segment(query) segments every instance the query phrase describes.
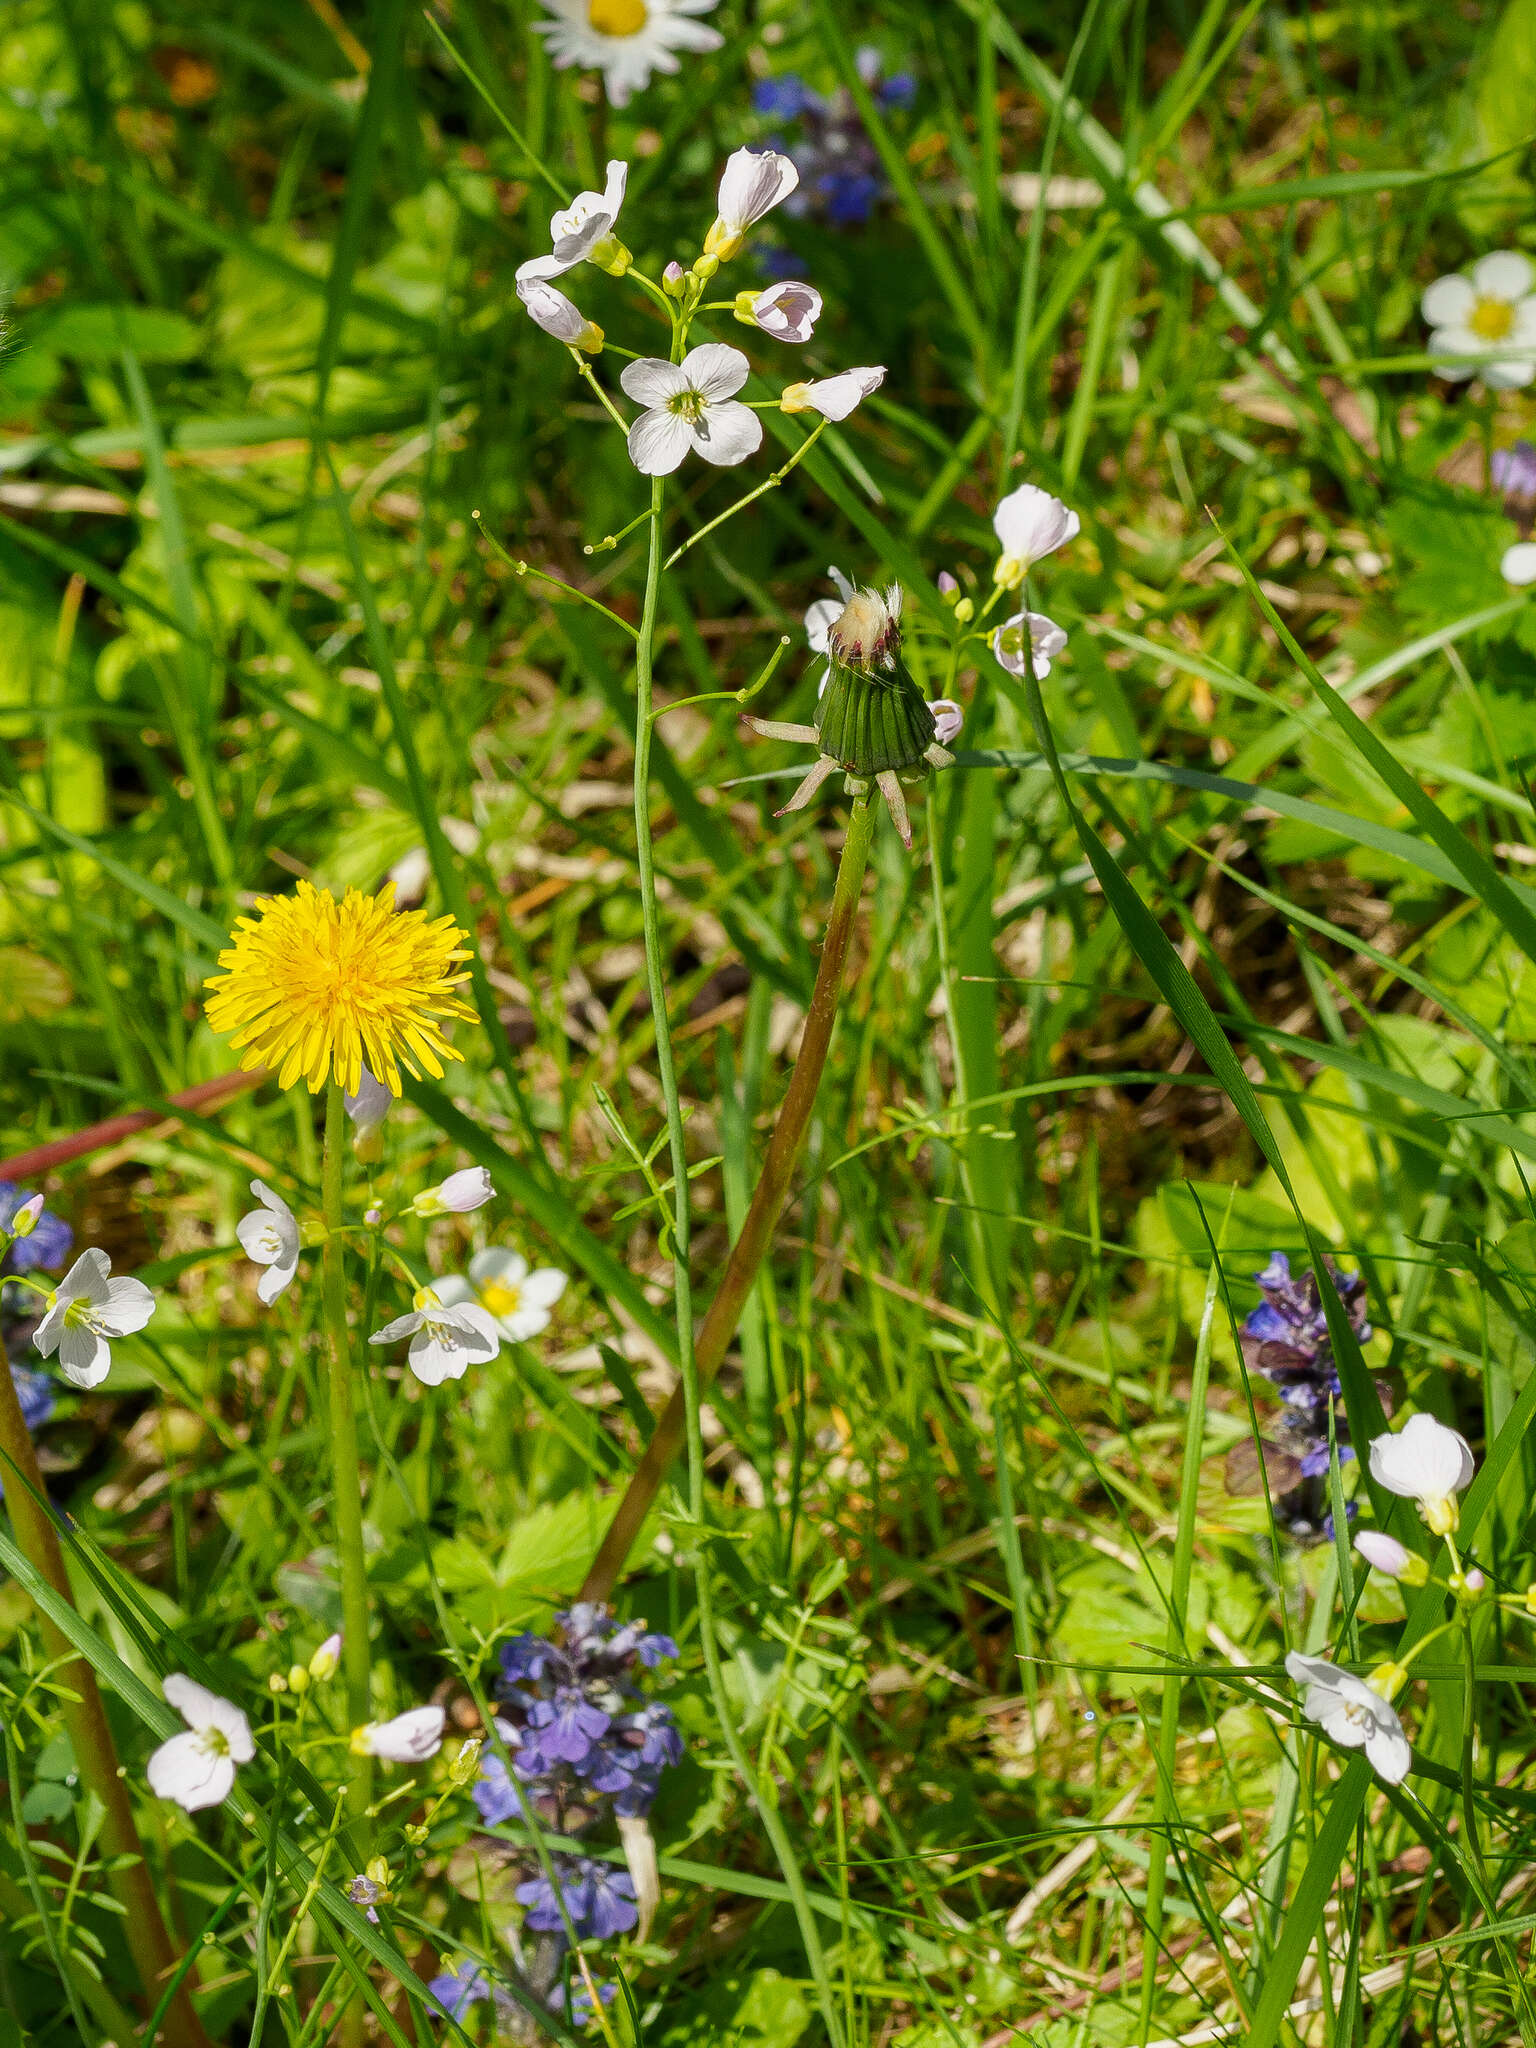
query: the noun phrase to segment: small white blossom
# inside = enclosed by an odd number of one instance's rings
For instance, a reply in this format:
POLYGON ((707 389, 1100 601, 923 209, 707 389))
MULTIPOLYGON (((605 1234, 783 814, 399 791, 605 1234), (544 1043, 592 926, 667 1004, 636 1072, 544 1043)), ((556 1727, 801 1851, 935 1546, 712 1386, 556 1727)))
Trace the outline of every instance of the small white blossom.
POLYGON ((394 1099, 386 1086, 377 1080, 367 1067, 363 1066, 357 1091, 344 1097, 346 1111, 359 1137, 371 1133, 382 1125, 394 1099))
POLYGON ((557 69, 574 65, 601 70, 608 103, 622 110, 634 93, 648 86, 653 72, 676 73, 680 66, 675 52, 706 53, 722 46, 720 33, 692 17, 712 12, 718 0, 542 0, 554 19, 533 22, 534 31, 544 37, 551 61, 557 69))
POLYGON ((953 700, 941 699, 930 702, 928 707, 935 717, 935 739, 940 746, 947 748, 959 734, 963 726, 964 718, 963 708, 953 700))
POLYGON ((722 343, 707 343, 690 351, 679 365, 656 358, 642 358, 625 366, 619 382, 627 395, 646 408, 628 430, 629 457, 641 473, 653 476, 670 474, 680 466, 691 448, 711 464, 727 467, 741 462, 760 447, 764 432, 756 412, 733 398, 751 373, 748 359, 741 351, 722 343))
POLYGON ((729 156, 718 187, 717 216, 705 238, 704 253, 726 261, 738 253, 750 228, 798 188, 799 174, 790 158, 772 150, 756 151, 742 147, 729 156))
POLYGON ((1006 588, 1017 588, 1034 563, 1077 536, 1080 530, 1080 517, 1051 494, 1037 486, 1024 484, 1002 499, 994 513, 993 524, 1002 553, 994 573, 995 581, 1006 588))
POLYGON ((493 1199, 495 1189, 487 1169, 477 1167, 456 1172, 439 1185, 414 1195, 412 1205, 417 1216, 430 1217, 450 1213, 470 1213, 493 1199))
POLYGON ((148 1783, 157 1796, 175 1801, 190 1812, 222 1803, 234 1786, 237 1766, 251 1761, 255 1750, 247 1717, 239 1708, 182 1674, 169 1674, 162 1682, 163 1695, 188 1725, 187 1731, 170 1738, 153 1753, 147 1768, 148 1783))
POLYGON ((885 366, 869 366, 847 370, 831 378, 791 384, 781 394, 780 407, 789 414, 811 409, 829 420, 840 421, 847 418, 861 401, 880 386, 886 374, 885 366))
POLYGON ((263 1305, 270 1305, 286 1290, 296 1274, 301 1242, 298 1221, 285 1201, 260 1180, 253 1180, 249 1187, 262 1206, 242 1217, 236 1225, 236 1234, 248 1258, 267 1269, 257 1283, 257 1294, 263 1305))
POLYGON ((410 1709, 383 1723, 370 1723, 353 1731, 349 1744, 353 1752, 399 1763, 418 1763, 431 1759, 441 1746, 445 1723, 445 1709, 438 1704, 410 1709))
POLYGON ((1354 1536, 1354 1548, 1373 1568, 1396 1580, 1405 1579, 1421 1561, 1394 1537, 1382 1530, 1364 1529, 1354 1536))
POLYGON ((1526 586, 1536 582, 1536 540, 1513 544, 1503 554, 1500 565, 1501 574, 1505 581, 1515 586, 1526 586))
POLYGON ((1472 1453, 1464 1438, 1425 1412, 1412 1415, 1400 1430, 1374 1438, 1369 1447, 1369 1468, 1375 1480, 1393 1494, 1415 1500, 1428 1527, 1437 1534, 1452 1534, 1459 1524, 1459 1509, 1455 1496, 1469 1485, 1476 1470, 1472 1453))
POLYGON ((526 1258, 506 1247, 489 1247, 471 1259, 467 1278, 451 1275, 439 1283, 436 1292, 445 1304, 475 1303, 493 1318, 504 1336, 513 1341, 524 1342, 541 1333, 550 1323, 552 1308, 565 1291, 569 1276, 555 1268, 529 1269, 526 1258))
POLYGON ((1494 390, 1524 387, 1536 377, 1536 269, 1528 258, 1515 250, 1489 254, 1474 265, 1469 276, 1451 275, 1441 277, 1425 290, 1420 309, 1430 327, 1429 350, 1431 354, 1485 357, 1503 345, 1525 353, 1511 358, 1436 365, 1435 374, 1449 381, 1463 381, 1476 375, 1494 390))
POLYGON ((1410 1767, 1413 1755, 1399 1718, 1389 1701, 1364 1681, 1324 1660, 1292 1652, 1286 1658, 1286 1671, 1295 1683, 1306 1687, 1302 1708, 1308 1718, 1318 1723, 1330 1738, 1344 1748, 1363 1748, 1370 1763, 1382 1779, 1393 1785, 1400 1783, 1410 1767))
POLYGON ((108 1255, 95 1247, 83 1251, 48 1298, 48 1308, 34 1335, 33 1344, 46 1358, 57 1354, 62 1375, 74 1386, 91 1389, 105 1379, 110 1369, 110 1339, 142 1330, 154 1313, 154 1296, 146 1285, 131 1277, 112 1278, 108 1255))
POLYGON ((1003 668, 1013 675, 1022 676, 1027 672, 1025 645, 1026 628, 1033 659, 1033 672, 1038 680, 1049 676, 1053 659, 1063 651, 1068 642, 1068 634, 1045 615, 1032 612, 1021 612, 1012 616, 994 631, 991 643, 995 657, 1003 668))
POLYGON ((515 280, 520 293, 525 284, 545 282, 568 271, 581 261, 620 262, 617 245, 607 248, 626 193, 628 166, 623 160, 610 160, 607 165, 604 192, 582 191, 568 208, 555 212, 549 225, 553 247, 551 254, 529 260, 518 267, 515 280))
POLYGON ((594 355, 602 350, 605 336, 602 328, 586 318, 570 299, 552 284, 538 279, 518 279, 516 286, 517 296, 537 326, 556 339, 594 355))
POLYGON ((780 340, 797 344, 809 341, 823 308, 822 295, 813 287, 800 281, 786 280, 759 292, 744 291, 737 296, 734 315, 745 324, 751 324, 780 340))
POLYGON ((476 1303, 447 1305, 432 1287, 421 1287, 415 1294, 413 1312, 398 1318, 370 1337, 372 1345, 390 1344, 409 1335, 408 1365, 418 1380, 433 1386, 462 1377, 470 1363, 483 1363, 499 1355, 500 1333, 492 1317, 476 1303))

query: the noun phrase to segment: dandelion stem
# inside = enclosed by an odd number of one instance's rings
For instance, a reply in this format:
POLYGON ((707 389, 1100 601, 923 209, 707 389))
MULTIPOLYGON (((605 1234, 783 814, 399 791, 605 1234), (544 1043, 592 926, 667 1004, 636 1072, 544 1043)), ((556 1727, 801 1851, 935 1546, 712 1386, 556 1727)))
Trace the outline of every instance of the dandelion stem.
MULTIPOLYGON (((874 811, 867 796, 855 800, 840 860, 819 969, 797 1058, 752 1201, 711 1307, 699 1328, 694 1353, 699 1393, 706 1389, 721 1364, 771 1240, 809 1124, 833 1030, 873 831, 874 811)), ((657 1424, 643 1458, 629 1484, 581 1590, 583 1600, 606 1600, 612 1591, 685 1433, 687 1381, 675 1391, 657 1424)))
MULTIPOLYGON (((328 1343, 327 1400, 331 1444, 334 1530, 341 1589, 344 1676, 349 1725, 360 1726, 370 1719, 370 1665, 369 1608, 363 1530, 362 1484, 346 1304, 343 1169, 346 1140, 345 1100, 341 1086, 333 1078, 327 1085, 322 1181, 322 1210, 325 1229, 322 1270, 323 1310, 328 1343)), ((360 1866, 368 1851, 368 1810, 371 1798, 371 1758, 352 1757, 348 1813, 360 1866)))
MULTIPOLYGON (((51 1618, 39 1611, 38 1621, 47 1659, 55 1669, 63 1717, 82 1781, 104 1808, 97 1842, 112 1893, 122 1911, 122 1929, 149 2005, 158 2001, 164 1980, 177 1966, 178 1956, 160 1911, 94 1673, 51 1618)), ((0 1461, 7 1484, 5 1501, 18 1547, 61 1600, 74 1604, 67 1571, 32 1440, 25 1423, 11 1372, 0 1358, 0 1461)), ((207 2048, 207 2039, 184 1985, 180 1987, 165 2014, 161 2038, 173 2048, 207 2048)))

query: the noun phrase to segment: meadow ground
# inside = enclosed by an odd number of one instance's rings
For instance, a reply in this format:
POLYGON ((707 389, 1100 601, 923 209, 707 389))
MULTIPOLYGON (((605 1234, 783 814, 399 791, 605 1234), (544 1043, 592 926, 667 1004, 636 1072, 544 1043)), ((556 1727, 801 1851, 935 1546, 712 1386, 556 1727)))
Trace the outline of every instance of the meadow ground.
POLYGON ((1536 547, 1536 4, 771 0, 231 0, 9 0, 0 36, 0 1216, 9 1383, 0 1375, 0 2044, 604 2041, 607 2048, 960 2048, 1535 2042, 1536 1361, 1536 547))

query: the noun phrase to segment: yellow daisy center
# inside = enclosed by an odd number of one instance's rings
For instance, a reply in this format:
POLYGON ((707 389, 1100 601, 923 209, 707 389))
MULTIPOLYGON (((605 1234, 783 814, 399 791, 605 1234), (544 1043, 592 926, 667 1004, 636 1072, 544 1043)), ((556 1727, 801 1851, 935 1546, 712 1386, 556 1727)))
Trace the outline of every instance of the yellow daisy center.
POLYGON ((641 32, 648 22, 648 9, 644 0, 589 0, 588 14, 590 27, 598 33, 617 38, 631 37, 641 32))
POLYGON ((482 1285, 479 1290, 482 1304, 491 1315, 498 1318, 510 1318, 520 1310, 522 1296, 520 1288, 514 1282, 492 1281, 482 1285))
POLYGON ((363 1064, 397 1097, 401 1092, 400 1066, 417 1079, 421 1069, 440 1079, 445 1059, 463 1059, 443 1035, 438 1019, 473 1019, 475 1012, 454 992, 468 977, 450 970, 469 955, 461 943, 467 936, 449 916, 431 920, 421 911, 396 912, 392 883, 374 897, 350 888, 340 903, 328 892, 301 881, 294 896, 263 898, 254 918, 241 918, 218 964, 225 972, 208 980, 207 1018, 214 1031, 229 1035, 245 1069, 271 1064, 285 1090, 302 1079, 315 1094, 332 1078, 349 1093, 358 1091, 363 1064))
POLYGON ((1468 326, 1479 338, 1492 342, 1503 340, 1511 333, 1515 323, 1515 309, 1507 300, 1483 297, 1477 301, 1468 320, 1468 326))

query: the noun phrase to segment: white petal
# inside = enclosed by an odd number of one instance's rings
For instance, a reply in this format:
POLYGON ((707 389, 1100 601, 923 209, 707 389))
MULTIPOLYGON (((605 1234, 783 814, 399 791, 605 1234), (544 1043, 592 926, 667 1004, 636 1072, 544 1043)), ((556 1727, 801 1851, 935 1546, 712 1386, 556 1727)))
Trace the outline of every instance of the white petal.
POLYGON ((476 1298, 475 1292, 469 1281, 462 1275, 449 1275, 433 1282, 434 1290, 443 1306, 450 1306, 473 1302, 476 1298))
POLYGON ((527 1342, 550 1325, 551 1317, 547 1309, 526 1303, 513 1314, 499 1319, 502 1330, 513 1342, 527 1342))
POLYGON ((1400 1578, 1410 1559, 1410 1553, 1398 1540, 1383 1530, 1368 1529, 1357 1532, 1354 1539, 1354 1548, 1372 1567, 1395 1579, 1400 1578))
POLYGON ((110 1332, 119 1336, 133 1333, 143 1328, 154 1314, 155 1296, 146 1285, 135 1278, 125 1276, 111 1279, 107 1284, 107 1298, 98 1311, 102 1321, 110 1332))
POLYGON ((412 1340, 407 1356, 408 1365, 414 1376, 426 1386, 439 1386, 447 1380, 464 1377, 470 1362, 468 1351, 450 1340, 443 1340, 432 1329, 424 1328, 412 1340))
POLYGON ((1458 275, 1447 275, 1438 279, 1425 290, 1421 300, 1421 315, 1431 327, 1444 327, 1463 324, 1475 305, 1478 293, 1468 278, 1458 275))
POLYGON ((424 1761, 435 1755, 441 1744, 445 1722, 445 1710, 436 1704, 411 1709, 382 1724, 372 1724, 355 1738, 359 1746, 374 1756, 393 1762, 410 1763, 424 1761))
POLYGON ((1477 372, 1490 389, 1517 389, 1527 386, 1536 375, 1536 362, 1514 361, 1502 361, 1481 367, 1477 372))
POLYGON ((52 1357, 58 1349, 66 1323, 68 1303, 61 1298, 44 1315, 33 1334, 32 1344, 44 1357, 52 1357))
POLYGON ((618 215, 622 207, 627 187, 628 163, 623 160, 610 159, 606 165, 605 185, 602 197, 602 208, 611 223, 618 215))
POLYGON ((517 295, 536 325, 556 339, 573 345, 585 331, 586 319, 570 299, 548 282, 538 280, 518 281, 517 295))
POLYGON ((1374 1732, 1369 1725, 1352 1716, 1349 1712, 1347 1703, 1341 1698, 1335 1698, 1334 1703, 1317 1717, 1325 1733, 1340 1746, 1352 1749, 1364 1747, 1374 1732))
POLYGON ((190 1813, 221 1803, 231 1792, 235 1778, 235 1764, 231 1757, 211 1752, 197 1733, 190 1731, 171 1738, 153 1753, 146 1768, 149 1784, 157 1796, 173 1800, 190 1813))
POLYGON ((370 1132, 382 1123, 394 1099, 388 1089, 364 1065, 358 1090, 344 1098, 348 1116, 360 1132, 370 1132))
POLYGON ((1458 1432, 1447 1428, 1426 1412, 1412 1415, 1400 1430, 1373 1439, 1369 1452, 1371 1474, 1388 1490, 1403 1497, 1424 1501, 1443 1499, 1469 1485, 1475 1468, 1470 1449, 1458 1432))
POLYGON ((1336 1667, 1327 1660, 1309 1656, 1293 1650, 1286 1655, 1285 1670, 1296 1684, 1331 1686, 1339 1674, 1336 1667))
POLYGON ((394 1320, 370 1337, 370 1343, 380 1345, 392 1343, 420 1329, 423 1319, 420 1312, 413 1311, 394 1320))
POLYGON ((643 412, 628 430, 627 443, 630 460, 640 473, 653 476, 671 474, 681 465, 694 441, 688 423, 679 415, 660 408, 643 412))
POLYGON ((963 707, 953 700, 941 699, 930 703, 928 707, 935 719, 935 739, 940 746, 948 747, 962 730, 964 721, 963 707))
POLYGON ((489 1172, 481 1166, 456 1172, 448 1177, 436 1191, 444 1207, 453 1213, 469 1213, 493 1199, 495 1191, 489 1172))
POLYGON ((1399 1784, 1406 1775, 1412 1763, 1411 1747, 1400 1725, 1375 1729, 1368 1737, 1365 1744, 1367 1758, 1380 1777, 1390 1784, 1399 1784))
POLYGON ((59 1370, 70 1383, 81 1388, 92 1388, 105 1379, 110 1371, 110 1346, 92 1330, 76 1326, 65 1326, 61 1332, 57 1349, 59 1370))
POLYGON ((664 406, 666 402, 689 388, 689 380, 682 367, 656 357, 643 357, 626 365, 620 375, 620 384, 625 394, 637 403, 649 407, 664 406))
POLYGON ((278 1299, 291 1283, 297 1273, 297 1255, 290 1257, 284 1254, 272 1262, 257 1282, 257 1295, 262 1304, 269 1306, 278 1299))
POLYGON ((568 1276, 558 1269, 540 1268, 529 1274, 521 1290, 523 1302, 533 1307, 548 1308, 560 1300, 568 1284, 568 1276))
POLYGON ((579 255, 573 255, 568 258, 554 253, 529 259, 517 267, 515 274, 515 286, 521 298, 525 290, 567 273, 581 259, 579 255))
POLYGON ((812 382, 804 387, 806 404, 827 418, 838 422, 847 418, 860 402, 883 383, 886 372, 884 366, 869 366, 847 370, 832 378, 812 382))
POLYGON ((191 1729, 199 1729, 214 1724, 213 1709, 219 1702, 219 1696, 184 1673, 170 1673, 162 1680, 161 1689, 165 1700, 176 1709, 191 1729))
POLYGON ((469 1279, 478 1287, 494 1281, 509 1286, 519 1286, 529 1271, 526 1259, 520 1253, 503 1246, 491 1246, 475 1255, 469 1264, 469 1279))
POLYGON ((224 1737, 228 1745, 230 1755, 237 1765, 251 1761, 255 1753, 250 1725, 244 1713, 230 1701, 214 1695, 212 1723, 224 1737))
POLYGON ((96 1248, 88 1248, 79 1255, 58 1285, 57 1292, 61 1301, 85 1299, 93 1303, 106 1301, 111 1269, 108 1254, 96 1248))
POLYGON ((721 219, 735 232, 751 226, 796 189, 800 174, 789 158, 772 150, 757 152, 741 147, 729 157, 718 188, 717 210, 721 219))
POLYGON ((1536 271, 1527 257, 1518 251, 1493 252, 1480 259, 1473 267, 1471 275, 1472 283, 1479 296, 1514 302, 1527 296, 1536 284, 1536 271))
POLYGON ((827 653, 830 629, 846 607, 847 598, 834 599, 819 599, 808 608, 804 616, 804 625, 810 649, 816 653, 827 653))
POLYGON ((686 384, 710 402, 729 398, 742 387, 750 373, 750 362, 742 351, 724 343, 708 343, 690 350, 679 367, 686 384))
POLYGON ((1515 544, 1505 551, 1501 559, 1500 570, 1505 581, 1516 586, 1525 586, 1536 582, 1536 542, 1524 542, 1515 544))
POLYGON ((763 440, 763 426, 757 413, 742 403, 728 400, 723 403, 712 404, 700 420, 688 426, 693 447, 707 461, 716 466, 733 466, 757 451, 763 440))
POLYGON ((997 506, 992 523, 1004 555, 1027 565, 1042 558, 1077 536, 1081 526, 1079 516, 1053 495, 1037 486, 1025 484, 1006 496, 997 506))

